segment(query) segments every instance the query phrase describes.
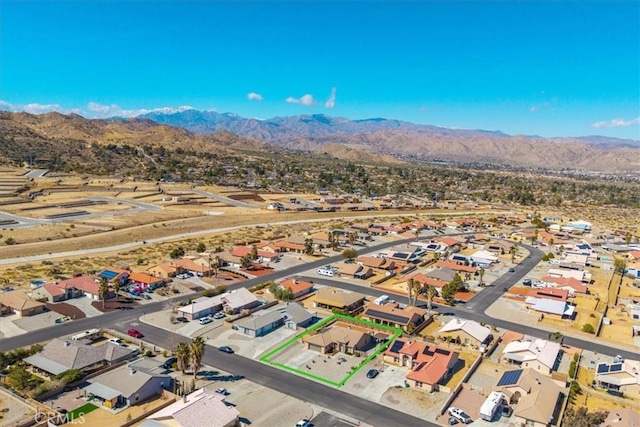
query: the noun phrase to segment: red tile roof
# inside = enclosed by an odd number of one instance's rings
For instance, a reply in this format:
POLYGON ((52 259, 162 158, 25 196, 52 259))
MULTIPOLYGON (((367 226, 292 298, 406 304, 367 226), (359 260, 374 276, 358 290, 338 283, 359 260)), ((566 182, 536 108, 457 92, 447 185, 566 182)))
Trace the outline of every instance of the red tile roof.
POLYGON ((447 371, 457 361, 458 353, 438 348, 427 343, 413 340, 397 340, 385 351, 385 355, 396 357, 402 357, 402 355, 406 355, 410 356, 415 366, 407 376, 408 379, 421 382, 427 384, 436 384, 443 378, 447 371), (393 349, 398 347, 398 343, 404 343, 395 353, 393 349))
POLYGON ((533 297, 564 301, 568 298, 568 291, 566 290, 551 288, 542 288, 538 289, 534 289, 530 290, 528 296, 533 297))
POLYGON ((467 266, 461 263, 455 261, 449 260, 444 261, 437 261, 436 267, 442 268, 443 267, 449 268, 456 271, 460 271, 473 274, 477 271, 476 267, 467 266))
POLYGON ((588 293, 588 287, 578 280, 574 278, 566 278, 560 277, 546 276, 542 278, 542 281, 547 282, 554 283, 562 287, 571 287, 575 292, 582 293, 588 293))
POLYGON ((417 281, 424 285, 428 285, 440 288, 447 284, 447 282, 434 278, 428 276, 423 273, 416 273, 406 277, 407 281, 412 278, 417 281))
POLYGON ((99 293, 99 284, 94 281, 95 280, 88 276, 80 276, 54 283, 57 286, 62 289, 66 289, 73 288, 89 293, 96 295, 100 294, 99 293))
POLYGON ((283 287, 291 289, 291 291, 294 295, 306 291, 310 291, 313 287, 313 283, 297 280, 293 278, 289 278, 279 284, 283 287))

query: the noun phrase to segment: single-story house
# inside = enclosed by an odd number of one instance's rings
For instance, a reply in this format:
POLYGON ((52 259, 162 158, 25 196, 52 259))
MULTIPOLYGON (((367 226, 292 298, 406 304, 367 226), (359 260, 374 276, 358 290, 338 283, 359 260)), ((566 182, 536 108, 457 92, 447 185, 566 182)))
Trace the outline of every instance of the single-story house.
POLYGON ((576 293, 589 294, 588 286, 584 284, 580 281, 573 278, 554 277, 550 276, 544 276, 541 280, 547 283, 553 283, 556 288, 568 291, 570 296, 576 293))
POLYGON ((625 397, 640 398, 640 362, 628 360, 624 360, 626 361, 609 363, 605 362, 599 363, 596 368, 596 375, 595 380, 598 386, 617 393, 622 393, 625 397))
POLYGON ((296 279, 297 278, 289 278, 280 283, 280 287, 290 289, 292 293, 292 298, 296 299, 297 298, 312 292, 314 286, 313 283, 296 279))
POLYGON ((609 413, 605 421, 600 425, 607 427, 635 427, 640 426, 640 412, 639 412, 633 408, 627 408, 617 407, 614 411, 610 411, 606 408, 598 409, 600 411, 608 411, 609 413))
POLYGON ((559 301, 566 301, 569 296, 569 292, 561 289, 548 287, 543 287, 529 290, 528 295, 530 297, 543 299, 547 299, 559 301))
POLYGON ((239 423, 239 411, 233 406, 225 404, 225 397, 218 393, 213 392, 205 388, 201 388, 170 405, 148 416, 146 420, 158 422, 157 423, 143 422, 140 427, 173 427, 177 425, 181 427, 201 427, 204 419, 208 427, 236 427, 239 423))
MULTIPOLYGON (((94 278, 87 276, 81 275, 73 278, 50 283, 53 285, 64 291, 64 299, 70 299, 85 296, 93 300, 100 300, 100 291, 99 293, 100 286, 94 278)), ((108 298, 111 295, 107 295, 108 298)))
POLYGON ((487 268, 498 261, 498 257, 491 252, 486 250, 481 250, 472 254, 470 258, 471 262, 483 268, 487 268))
POLYGON ((149 288, 153 289, 164 285, 164 279, 152 276, 144 273, 136 272, 132 272, 129 276, 129 280, 140 286, 144 288, 149 288))
POLYGON ((406 376, 407 382, 410 386, 416 389, 427 392, 438 391, 438 385, 445 383, 455 371, 458 361, 459 353, 436 347, 427 343, 413 340, 396 339, 383 354, 384 361, 389 364, 409 368, 410 372, 406 376))
POLYGON ((158 277, 163 279, 167 279, 175 276, 180 273, 181 269, 180 267, 176 265, 171 262, 162 262, 147 269, 148 273, 155 277, 158 277))
POLYGON ((372 303, 366 306, 363 315, 366 320, 381 324, 400 328, 407 331, 420 324, 425 320, 426 310, 412 306, 401 308, 399 304, 390 302, 380 305, 372 303))
POLYGON ((374 346, 376 341, 372 334, 361 330, 333 324, 325 327, 313 334, 303 337, 303 342, 307 350, 313 350, 325 354, 330 353, 334 351, 346 353, 365 352, 374 346))
POLYGON ((330 287, 326 287, 318 290, 316 294, 313 298, 313 307, 322 308, 328 310, 339 310, 342 312, 350 314, 356 314, 363 310, 365 296, 361 294, 353 292, 349 292, 330 287))
POLYGON ((208 276, 213 272, 213 268, 209 266, 209 260, 201 258, 189 258, 188 257, 172 260, 171 264, 176 267, 180 271, 184 271, 203 276, 208 276))
MULTIPOLYGON (((257 260, 268 263, 273 261, 280 257, 277 253, 256 248, 257 260)), ((238 260, 243 257, 251 254, 253 249, 252 246, 237 246, 231 249, 231 256, 238 258, 238 260)))
POLYGON ((356 263, 344 263, 344 262, 336 265, 337 268, 341 277, 350 278, 354 278, 366 280, 374 274, 372 268, 356 263))
POLYGON ((513 341, 507 344, 503 351, 503 358, 509 362, 519 365, 522 368, 530 368, 543 374, 550 375, 552 371, 556 369, 556 367, 562 346, 558 343, 539 339, 533 341, 513 341))
POLYGON ((582 282, 589 283, 592 277, 591 273, 583 270, 563 269, 549 269, 548 275, 552 277, 573 278, 582 282))
POLYGON ((436 267, 441 268, 447 268, 455 271, 460 274, 467 275, 471 275, 475 274, 478 269, 475 267, 469 266, 459 262, 448 260, 444 261, 439 261, 436 263, 436 267))
POLYGON ((457 273, 457 272, 449 268, 446 267, 442 268, 437 268, 426 272, 425 275, 428 277, 447 283, 451 282, 457 273))
POLYGON ((417 281, 423 285, 423 287, 428 285, 434 287, 437 291, 438 295, 441 295, 442 289, 445 285, 449 283, 449 281, 445 281, 434 277, 430 277, 430 276, 424 273, 415 273, 405 277, 406 280, 405 283, 412 279, 417 281))
POLYGON ((47 283, 46 285, 40 286, 32 291, 31 295, 33 299, 42 302, 46 301, 47 302, 54 303, 63 301, 66 299, 66 295, 65 291, 59 287, 54 283, 47 283))
POLYGON ((395 261, 382 257, 360 256, 356 258, 356 263, 369 268, 381 270, 385 270, 392 271, 395 266, 395 261))
POLYGON ((21 317, 24 317, 39 314, 45 311, 45 304, 32 299, 22 290, 14 290, 12 291, 4 292, 0 293, 0 316, 9 314, 17 314, 21 317))
POLYGON ((285 321, 285 326, 290 329, 306 328, 316 322, 318 318, 315 312, 312 312, 306 309, 301 305, 297 303, 287 303, 285 307, 278 310, 283 313, 285 321))
POLYGON ((88 380, 90 384, 83 388, 85 392, 94 396, 93 402, 102 402, 105 407, 112 408, 137 405, 146 402, 153 397, 160 395, 165 390, 172 391, 174 387, 172 377, 168 375, 146 372, 131 365, 125 365, 109 371, 88 380))
POLYGON ((130 271, 125 269, 119 268, 112 267, 105 269, 95 275, 100 279, 106 279, 109 283, 113 283, 118 280, 121 284, 125 284, 128 280, 129 275, 130 271))
POLYGON ((261 304, 259 300, 249 291, 245 288, 240 288, 212 297, 202 297, 198 298, 186 306, 178 307, 177 311, 183 316, 190 320, 194 320, 208 315, 218 311, 230 312, 236 314, 242 310, 255 308, 261 304))
POLYGON ((572 318, 575 311, 575 306, 561 300, 555 300, 544 298, 527 297, 525 301, 530 308, 544 314, 551 314, 559 316, 562 318, 572 318))
POLYGON ((531 369, 524 369, 504 372, 497 384, 498 391, 504 393, 510 403, 518 403, 513 415, 515 424, 536 427, 544 427, 557 425, 566 389, 562 388, 551 378, 531 369))
POLYGON ((477 322, 472 320, 462 320, 458 318, 454 318, 445 324, 437 333, 439 337, 444 338, 451 339, 465 345, 479 347, 487 343, 491 340, 491 331, 488 327, 484 326, 477 322))
POLYGON ((52 376, 56 375, 71 369, 75 369, 89 371, 99 368, 103 366, 115 364, 133 357, 138 353, 139 349, 106 343, 98 346, 92 346, 76 340, 67 340, 55 338, 45 345, 41 351, 24 359, 24 362, 31 366, 37 372, 52 376))
POLYGON ((234 322, 233 328, 238 330, 240 332, 252 337, 258 337, 263 336, 284 325, 285 323, 283 313, 277 310, 270 311, 260 310, 247 317, 234 322))

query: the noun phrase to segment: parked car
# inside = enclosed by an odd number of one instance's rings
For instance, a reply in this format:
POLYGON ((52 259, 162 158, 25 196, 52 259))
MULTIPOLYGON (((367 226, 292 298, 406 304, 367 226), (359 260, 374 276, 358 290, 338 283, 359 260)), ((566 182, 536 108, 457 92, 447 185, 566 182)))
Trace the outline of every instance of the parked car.
POLYGON ((180 316, 181 317, 177 317, 175 320, 180 323, 189 323, 189 321, 186 317, 180 316))
POLYGON ((145 336, 141 333, 141 332, 134 328, 132 328, 127 331, 127 333, 128 335, 135 338, 141 338, 145 336))
POLYGON ((173 365, 177 362, 177 358, 175 357, 169 357, 161 366, 162 368, 167 369, 171 369, 173 365))
POLYGON ((212 317, 208 316, 206 316, 201 318, 200 317, 199 322, 202 326, 203 325, 210 323, 213 321, 212 317))
POLYGON ((144 293, 141 295, 143 299, 147 300, 151 300, 152 299, 148 294, 144 293))
POLYGON ((225 353, 232 354, 234 353, 234 350, 228 346, 223 346, 218 348, 219 350, 220 351, 225 353))
POLYGON ((309 420, 305 419, 298 421, 295 425, 295 427, 313 427, 313 426, 309 420))
POLYGON ((226 315, 222 312, 216 312, 213 316, 214 319, 221 319, 225 317, 226 315))
POLYGON ((515 272, 515 269, 513 268, 509 268, 508 272, 511 273, 515 272))
POLYGON ((454 417, 464 424, 468 424, 472 422, 472 421, 471 417, 462 410, 462 409, 454 407, 450 407, 447 412, 453 417, 454 417))
POLYGON ((459 420, 456 418, 452 416, 448 418, 448 425, 454 425, 459 424, 459 420))
POLYGON ((221 394, 225 396, 229 394, 228 390, 225 388, 219 388, 215 390, 215 392, 221 394))
POLYGON ((532 284, 532 280, 529 278, 525 278, 522 283, 523 283, 524 286, 531 286, 532 284))
POLYGON ((377 369, 371 369, 366 373, 367 378, 372 379, 378 376, 379 372, 377 369))
POLYGON ((109 343, 121 346, 126 346, 126 345, 123 340, 116 338, 112 338, 108 340, 108 344, 109 343))

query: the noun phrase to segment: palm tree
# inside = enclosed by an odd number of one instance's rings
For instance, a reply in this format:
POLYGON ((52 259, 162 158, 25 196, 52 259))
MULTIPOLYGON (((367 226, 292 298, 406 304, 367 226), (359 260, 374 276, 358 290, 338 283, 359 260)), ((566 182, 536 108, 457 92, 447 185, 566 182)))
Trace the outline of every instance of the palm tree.
POLYGON ((106 278, 102 277, 99 282, 99 296, 102 300, 102 305, 104 310, 106 297, 108 296, 109 290, 109 284, 106 278))
POLYGON ((414 306, 416 305, 418 297, 423 291, 423 285, 418 280, 414 280, 413 287, 413 298, 410 305, 414 306))
POLYGON ((478 271, 479 276, 480 280, 480 286, 482 286, 483 282, 483 278, 485 273, 485 269, 484 268, 480 268, 478 271))
POLYGON ((221 264, 221 258, 218 256, 216 256, 214 260, 215 260, 214 267, 214 276, 217 277, 218 273, 218 269, 220 268, 221 264))
POLYGON ((197 373, 200 368, 205 349, 205 342, 201 335, 192 340, 192 342, 189 347, 190 364, 193 374, 195 380, 197 377, 197 373))
POLYGON ((120 280, 117 279, 112 285, 113 289, 115 293, 116 301, 118 301, 119 295, 119 293, 121 289, 121 284, 120 280))
POLYGON ((424 293, 427 298, 427 303, 428 315, 430 315, 432 310, 432 306, 433 300, 437 295, 437 290, 434 286, 426 284, 424 289, 424 293))
POLYGON ((190 363, 190 349, 189 345, 185 342, 180 342, 174 350, 174 354, 177 360, 176 363, 178 368, 182 373, 183 375, 186 374, 186 370, 190 363))
POLYGON ((419 228, 414 231, 415 238, 416 236, 416 241, 418 241, 421 233, 421 228, 420 230, 419 228))
POLYGON ((305 254, 310 255, 311 255, 315 252, 314 251, 313 239, 307 238, 304 242, 304 250, 305 254))

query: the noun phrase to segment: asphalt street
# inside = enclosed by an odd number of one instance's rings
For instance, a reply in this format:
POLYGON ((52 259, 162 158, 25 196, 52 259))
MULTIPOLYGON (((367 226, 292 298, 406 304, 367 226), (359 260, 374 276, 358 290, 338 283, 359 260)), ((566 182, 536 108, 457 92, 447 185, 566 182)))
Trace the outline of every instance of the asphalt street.
MULTIPOLYGON (((436 425, 381 405, 272 367, 250 359, 217 351, 214 347, 208 346, 203 362, 207 365, 248 379, 264 386, 333 410, 375 426, 432 426, 436 425)), ((145 334, 145 341, 164 348, 172 348, 185 337, 139 322, 138 317, 142 314, 167 309, 180 302, 198 294, 192 294, 176 297, 166 301, 151 303, 131 310, 111 312, 97 317, 87 318, 49 327, 18 336, 0 340, 0 352, 41 342, 87 329, 110 327, 124 332, 130 327, 135 327, 145 334)), ((460 307, 446 307, 446 311, 461 317, 542 338, 547 338, 547 332, 539 330, 533 326, 522 325, 485 315, 484 310, 503 293, 503 289, 516 283, 538 263, 542 255, 541 251, 527 246, 531 255, 511 273, 506 274, 468 303, 460 307)), ((264 276, 232 284, 229 289, 248 287, 271 280, 277 280, 341 260, 341 254, 300 265, 264 276)), ((637 354, 588 341, 566 336, 564 343, 610 355, 619 354, 627 358, 636 358, 637 354)), ((319 284, 329 285, 373 296, 385 294, 373 288, 332 280, 314 278, 308 278, 319 284)), ((416 239, 404 239, 360 249, 357 253, 364 254, 410 242, 416 239)), ((408 302, 407 297, 394 295, 394 299, 404 303, 408 302)))
MULTIPOLYGON (((204 364, 243 378, 310 403, 324 407, 356 419, 370 425, 382 427, 434 427, 438 425, 392 409, 378 403, 363 399, 340 390, 273 367, 254 360, 233 354, 228 354, 218 351, 215 347, 207 345, 203 360, 204 364)), ((173 348, 181 341, 187 341, 185 337, 145 324, 134 326, 145 335, 144 340, 165 348, 173 348)), ((123 325, 119 329, 125 331, 127 326, 123 325)))

